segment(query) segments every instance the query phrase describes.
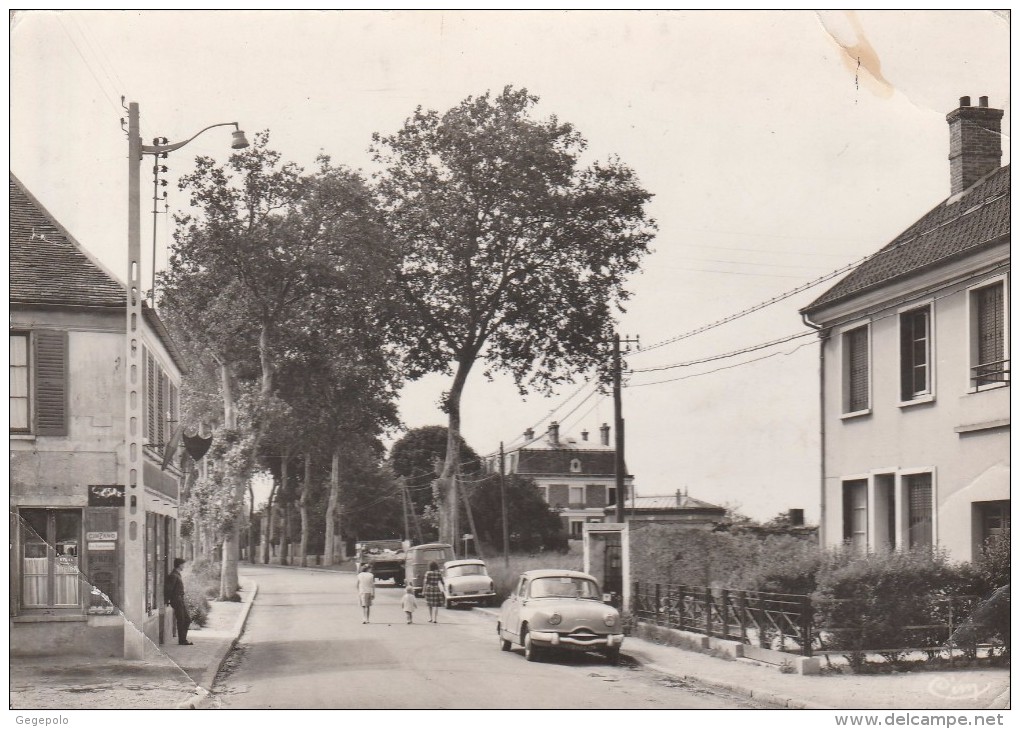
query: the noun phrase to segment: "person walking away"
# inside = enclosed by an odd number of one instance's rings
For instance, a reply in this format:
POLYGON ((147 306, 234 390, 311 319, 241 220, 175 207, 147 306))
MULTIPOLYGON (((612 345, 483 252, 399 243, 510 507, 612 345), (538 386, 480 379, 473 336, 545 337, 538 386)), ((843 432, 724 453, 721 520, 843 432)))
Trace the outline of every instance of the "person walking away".
POLYGON ((191 641, 186 640, 191 620, 185 601, 185 593, 181 570, 186 561, 182 558, 175 558, 173 570, 167 576, 165 583, 164 594, 165 602, 172 607, 177 628, 178 644, 183 645, 194 645, 191 641))
POLYGON ((423 595, 426 601, 430 614, 429 622, 438 623, 438 608, 444 604, 444 594, 443 589, 444 583, 442 574, 436 561, 430 562, 428 571, 425 573, 423 583, 423 595))
POLYGON ((370 565, 365 564, 357 576, 357 586, 359 598, 359 602, 363 611, 363 624, 369 623, 370 615, 370 610, 374 597, 375 592, 374 585, 374 576, 370 570, 370 565))
POLYGON ((413 613, 417 606, 417 601, 414 594, 414 586, 408 585, 402 598, 401 603, 402 608, 405 613, 407 624, 412 624, 413 620, 413 613))

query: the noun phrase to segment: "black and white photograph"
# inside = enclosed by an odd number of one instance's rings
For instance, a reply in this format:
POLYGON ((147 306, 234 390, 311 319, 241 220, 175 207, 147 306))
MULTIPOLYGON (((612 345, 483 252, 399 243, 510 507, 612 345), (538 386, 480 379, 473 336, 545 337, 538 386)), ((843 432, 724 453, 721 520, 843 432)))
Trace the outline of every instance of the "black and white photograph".
POLYGON ((198 710, 193 721, 212 727, 226 712, 276 710, 266 721, 364 720, 384 727, 473 720, 548 726, 575 718, 607 725, 635 709, 666 722, 761 721, 767 726, 1007 726, 1011 709, 1010 292, 1011 10, 600 10, 596 9, 70 10, 9 10, 9 713, 16 724, 114 727, 171 720, 164 710, 198 710))

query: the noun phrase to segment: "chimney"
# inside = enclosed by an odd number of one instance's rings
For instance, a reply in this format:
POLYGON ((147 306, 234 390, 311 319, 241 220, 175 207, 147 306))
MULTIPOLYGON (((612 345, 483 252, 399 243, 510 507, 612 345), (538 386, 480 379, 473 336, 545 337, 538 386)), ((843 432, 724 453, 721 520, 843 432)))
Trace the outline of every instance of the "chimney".
POLYGON ((960 106, 946 116, 950 131, 950 150, 949 155, 951 179, 951 194, 956 195, 967 189, 982 177, 998 169, 1001 164, 1001 126, 1002 110, 989 108, 987 95, 979 98, 979 106, 971 107, 969 95, 960 98, 960 106))
POLYGON ((529 442, 534 439, 534 431, 530 427, 524 431, 524 437, 525 441, 529 442))
POLYGON ((677 489, 676 494, 676 504, 678 508, 683 507, 683 501, 684 493, 679 489, 677 489))
POLYGON ((559 426, 557 421, 553 421, 549 424, 548 431, 548 437, 551 444, 555 445, 559 445, 559 426))
POLYGON ((788 511, 790 526, 804 526, 804 509, 793 508, 788 511))
POLYGON ((607 423, 603 423, 600 429, 601 444, 604 446, 609 446, 609 435, 610 429, 607 423))
POLYGON ((588 440, 589 433, 585 428, 581 433, 582 441, 583 441, 587 442, 588 440))

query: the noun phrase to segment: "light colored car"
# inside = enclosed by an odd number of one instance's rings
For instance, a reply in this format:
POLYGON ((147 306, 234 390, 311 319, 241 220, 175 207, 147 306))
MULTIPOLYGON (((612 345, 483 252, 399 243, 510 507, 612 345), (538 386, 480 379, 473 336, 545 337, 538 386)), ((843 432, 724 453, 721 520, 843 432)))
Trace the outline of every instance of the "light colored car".
POLYGON ((547 569, 527 571, 521 575, 513 592, 502 605, 497 628, 501 649, 508 652, 515 644, 523 646, 527 661, 537 661, 546 651, 559 650, 601 651, 611 663, 617 663, 624 637, 619 611, 603 603, 601 590, 592 575, 570 570, 547 569))
POLYGON ((487 605, 495 601, 495 593, 493 580, 489 576, 484 561, 476 559, 446 561, 443 567, 444 579, 444 607, 451 608, 458 604, 474 604, 487 605))

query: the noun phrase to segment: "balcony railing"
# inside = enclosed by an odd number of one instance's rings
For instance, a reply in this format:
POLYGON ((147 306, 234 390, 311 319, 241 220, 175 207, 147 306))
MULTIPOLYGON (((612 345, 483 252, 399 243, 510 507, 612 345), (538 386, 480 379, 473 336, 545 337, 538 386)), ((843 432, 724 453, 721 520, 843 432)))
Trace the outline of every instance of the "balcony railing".
POLYGON ((981 387, 1010 382, 1010 370, 1009 366, 1010 360, 1005 359, 982 364, 972 367, 971 381, 975 389, 979 390, 981 387))

